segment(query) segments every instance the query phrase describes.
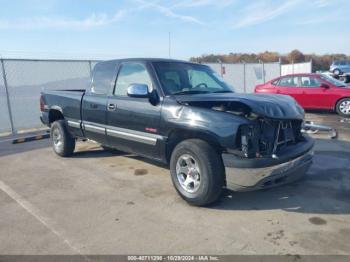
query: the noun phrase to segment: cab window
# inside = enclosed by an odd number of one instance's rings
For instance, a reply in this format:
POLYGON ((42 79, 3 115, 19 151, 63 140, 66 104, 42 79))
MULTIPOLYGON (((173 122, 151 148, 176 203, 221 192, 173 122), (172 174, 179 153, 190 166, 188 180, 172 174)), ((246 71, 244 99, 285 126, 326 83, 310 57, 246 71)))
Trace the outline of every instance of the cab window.
POLYGON ((152 82, 147 70, 143 64, 137 63, 126 63, 121 66, 116 83, 114 94, 118 96, 127 96, 127 91, 128 87, 132 84, 146 84, 151 92, 152 88, 152 82))
POLYGON ((104 62, 96 64, 94 68, 93 74, 92 83, 90 91, 91 93, 101 95, 105 95, 113 88, 115 80, 116 67, 115 63, 111 61, 112 62, 104 62))

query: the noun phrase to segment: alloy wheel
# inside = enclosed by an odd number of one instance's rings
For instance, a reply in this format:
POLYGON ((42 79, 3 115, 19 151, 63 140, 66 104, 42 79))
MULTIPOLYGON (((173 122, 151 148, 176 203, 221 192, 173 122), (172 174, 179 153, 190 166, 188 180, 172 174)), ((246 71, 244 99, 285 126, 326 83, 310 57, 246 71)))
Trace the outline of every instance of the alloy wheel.
POLYGON ((187 192, 189 193, 193 193, 197 191, 200 185, 201 181, 201 176, 198 161, 196 161, 194 157, 189 154, 184 154, 179 157, 177 161, 176 168, 176 173, 178 181, 183 189, 187 192))

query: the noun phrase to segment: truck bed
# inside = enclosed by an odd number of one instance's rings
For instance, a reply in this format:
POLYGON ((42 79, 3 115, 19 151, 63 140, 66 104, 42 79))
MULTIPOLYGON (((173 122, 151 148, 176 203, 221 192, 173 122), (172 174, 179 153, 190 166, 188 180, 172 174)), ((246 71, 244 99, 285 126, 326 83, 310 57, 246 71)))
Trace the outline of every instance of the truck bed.
MULTIPOLYGON (((46 105, 48 110, 53 109, 60 111, 64 115, 67 120, 72 119, 80 121, 81 119, 81 106, 83 95, 84 97, 85 90, 79 89, 75 89, 73 90, 58 90, 46 91, 42 92, 42 99, 44 100, 44 104, 46 105)), ((43 123, 49 120, 47 115, 47 119, 43 119, 43 123)), ((44 123, 47 124, 49 123, 44 123)))

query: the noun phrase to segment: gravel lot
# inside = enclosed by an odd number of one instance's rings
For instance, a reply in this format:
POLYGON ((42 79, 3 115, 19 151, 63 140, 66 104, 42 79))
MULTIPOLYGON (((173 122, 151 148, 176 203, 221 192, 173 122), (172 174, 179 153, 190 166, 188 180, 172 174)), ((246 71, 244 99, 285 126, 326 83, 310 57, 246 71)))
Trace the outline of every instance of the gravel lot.
POLYGON ((317 137, 314 163, 305 178, 295 183, 281 187, 263 191, 242 193, 226 191, 220 202, 208 208, 190 207, 178 196, 173 187, 166 167, 132 155, 120 154, 112 154, 104 151, 96 144, 88 142, 78 143, 78 152, 71 158, 64 159, 56 156, 50 148, 43 147, 42 142, 38 148, 31 146, 29 150, 22 150, 18 153, 5 154, 0 157, 0 254, 350 254, 350 123, 342 122, 338 116, 331 114, 308 114, 308 119, 333 125, 340 131, 339 138, 335 140, 329 140, 325 134, 317 137))

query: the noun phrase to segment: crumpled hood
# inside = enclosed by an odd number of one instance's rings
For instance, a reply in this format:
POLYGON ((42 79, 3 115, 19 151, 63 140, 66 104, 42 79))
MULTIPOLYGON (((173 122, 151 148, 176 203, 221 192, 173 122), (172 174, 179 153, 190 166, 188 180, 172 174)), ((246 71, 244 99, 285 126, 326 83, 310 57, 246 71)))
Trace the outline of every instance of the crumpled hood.
POLYGON ((271 118, 284 119, 304 119, 304 111, 296 101, 292 97, 285 95, 257 94, 250 94, 228 93, 219 93, 215 94, 211 93, 212 94, 178 95, 174 98, 180 103, 189 103, 189 104, 197 102, 234 102, 238 104, 243 104, 249 107, 253 113, 258 115, 267 117, 271 118))

